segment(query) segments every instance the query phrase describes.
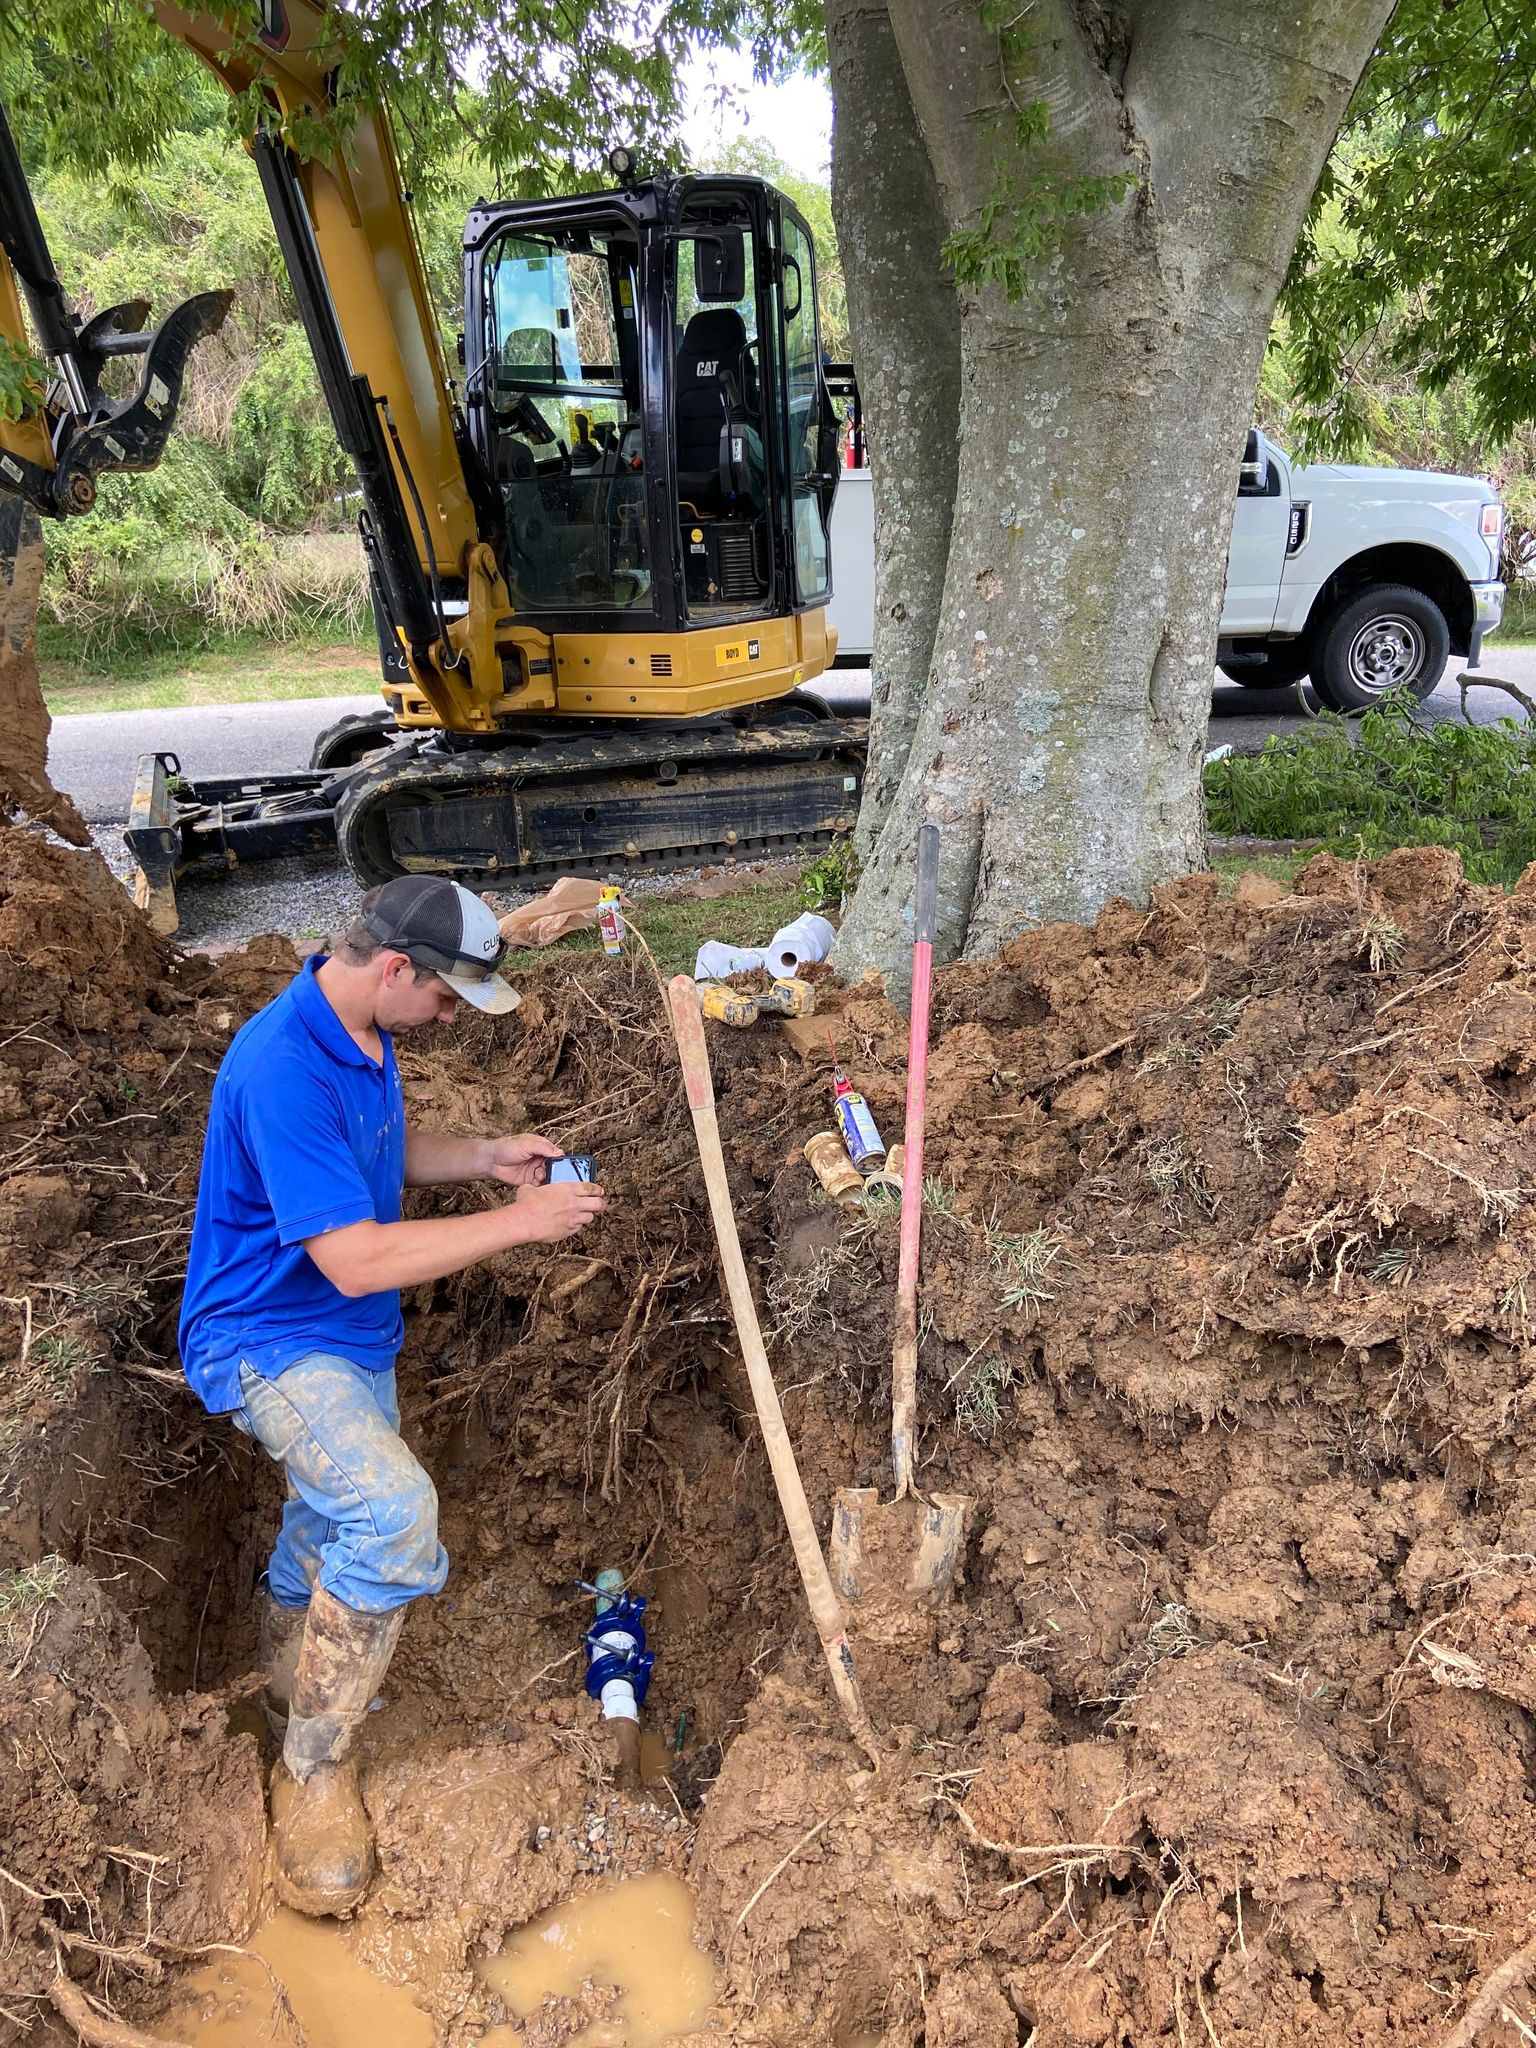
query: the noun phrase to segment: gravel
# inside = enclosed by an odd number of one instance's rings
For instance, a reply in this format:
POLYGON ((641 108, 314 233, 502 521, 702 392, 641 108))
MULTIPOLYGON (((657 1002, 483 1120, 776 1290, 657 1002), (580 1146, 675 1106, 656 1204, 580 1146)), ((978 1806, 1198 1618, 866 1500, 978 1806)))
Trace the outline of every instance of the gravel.
MULTIPOLYGON (((357 910, 359 885, 339 860, 328 862, 308 857, 266 862, 227 874, 190 872, 176 884, 181 920, 176 942, 189 950, 223 949, 244 944, 264 933, 279 933, 297 942, 323 940, 347 926, 357 910)), ((726 871, 711 865, 634 876, 617 867, 605 878, 621 885, 627 898, 636 900, 678 894, 703 879, 730 873, 730 892, 759 883, 790 882, 801 873, 802 860, 746 863, 726 871)), ((130 888, 134 865, 123 844, 120 825, 92 827, 92 839, 114 873, 130 888)), ((484 891, 485 898, 500 916, 548 890, 552 877, 524 891, 484 891)))

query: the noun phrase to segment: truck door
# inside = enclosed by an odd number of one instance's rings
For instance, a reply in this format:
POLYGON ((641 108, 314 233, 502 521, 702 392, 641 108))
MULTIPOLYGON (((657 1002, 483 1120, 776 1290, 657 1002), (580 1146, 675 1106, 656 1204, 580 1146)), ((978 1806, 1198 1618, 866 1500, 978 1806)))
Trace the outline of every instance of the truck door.
POLYGON ((1291 495, 1288 463, 1260 432, 1250 429, 1242 463, 1228 558, 1226 590, 1219 631, 1223 637, 1267 635, 1273 627, 1286 551, 1291 495))
POLYGON ((779 199, 779 309, 780 339, 784 367, 782 429, 786 453, 785 468, 790 500, 794 597, 797 608, 824 603, 831 589, 829 526, 838 473, 836 416, 824 379, 817 313, 815 258, 812 238, 806 224, 789 202, 779 199))

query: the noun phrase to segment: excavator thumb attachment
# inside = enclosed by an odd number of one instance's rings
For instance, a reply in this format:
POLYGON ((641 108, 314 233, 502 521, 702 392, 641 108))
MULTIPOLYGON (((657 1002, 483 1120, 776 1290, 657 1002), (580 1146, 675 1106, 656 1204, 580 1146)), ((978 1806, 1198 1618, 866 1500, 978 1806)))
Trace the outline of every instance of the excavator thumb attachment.
POLYGON ((13 135, 0 106, 0 338, 25 352, 30 344, 22 312, 24 299, 37 343, 57 378, 46 394, 39 389, 19 419, 0 420, 0 491, 19 498, 45 519, 89 512, 95 501, 97 476, 112 470, 144 471, 159 463, 176 416, 189 354, 197 342, 221 327, 233 298, 230 291, 203 292, 178 305, 155 331, 147 330, 148 302, 138 298, 107 309, 82 324, 57 274, 13 135), (144 358, 137 388, 128 400, 114 400, 101 391, 102 372, 112 358, 131 355, 144 358))
POLYGON ((85 421, 71 420, 52 469, 0 447, 0 489, 21 497, 45 518, 88 513, 96 501, 98 476, 109 471, 147 471, 160 462, 179 407, 186 367, 193 346, 222 326, 234 294, 226 289, 199 294, 179 304, 151 335, 122 331, 122 317, 141 312, 143 301, 112 309, 92 322, 81 335, 77 351, 82 358, 142 352, 145 359, 137 388, 129 400, 116 402, 100 396, 85 421))
POLYGON ((221 327, 234 297, 229 289, 198 294, 176 306, 150 338, 138 388, 126 404, 78 428, 60 458, 55 489, 61 512, 84 511, 95 501, 97 475, 109 471, 146 471, 160 462, 179 407, 187 361, 195 344, 221 327))

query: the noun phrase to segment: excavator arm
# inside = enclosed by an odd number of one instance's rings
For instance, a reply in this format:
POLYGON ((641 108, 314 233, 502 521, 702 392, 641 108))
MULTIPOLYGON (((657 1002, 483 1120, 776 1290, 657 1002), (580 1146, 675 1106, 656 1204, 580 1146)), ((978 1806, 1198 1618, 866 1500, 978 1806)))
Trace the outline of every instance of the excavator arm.
POLYGON ((110 470, 145 470, 158 464, 174 420, 187 360, 195 343, 220 327, 233 295, 223 291, 200 294, 178 306, 157 331, 144 331, 148 303, 135 300, 107 309, 83 325, 72 310, 53 266, 9 126, 0 112, 0 335, 22 353, 29 353, 22 298, 30 308, 37 337, 51 362, 57 382, 50 391, 34 386, 17 420, 0 421, 0 489, 20 498, 44 519, 88 512, 96 501, 96 476, 110 470), (101 391, 101 376, 110 359, 131 353, 144 358, 136 390, 128 400, 108 400, 101 391))
MULTIPOLYGON (((361 108, 341 144, 300 160, 284 136, 293 120, 335 110, 339 57, 334 18, 307 0, 262 0, 254 35, 233 34, 217 16, 154 1, 155 18, 234 95, 255 89, 270 111, 250 146, 338 437, 355 468, 365 504, 361 535, 412 688, 427 700, 439 725, 462 734, 494 730, 493 706, 524 686, 535 663, 520 659, 512 603, 500 564, 500 511, 455 403, 387 117, 361 108)), ((223 320, 231 294, 205 293, 178 307, 152 334, 141 331, 147 308, 139 301, 80 325, 56 276, 12 138, 0 115, 0 335, 23 344, 22 296, 58 381, 15 421, 0 422, 0 489, 21 496, 46 518, 90 511, 100 472, 154 467, 170 432, 191 347, 223 320), (138 390, 123 404, 103 399, 99 379, 106 359, 133 350, 145 356, 138 390)), ((518 697, 518 708, 540 709, 554 697, 536 686, 518 697)))
MULTIPOLYGON (((250 148, 338 437, 362 488, 361 529, 385 655, 387 719, 322 739, 307 773, 190 779, 171 754, 142 755, 125 837, 140 866, 140 899, 163 930, 176 928, 175 877, 190 866, 336 848, 365 886, 407 872, 481 879, 715 860, 817 845, 853 827, 867 730, 798 691, 834 657, 826 522, 834 484, 809 232, 786 198, 750 177, 628 177, 620 190, 547 201, 480 202, 464 226, 467 423, 448 371, 386 113, 342 100, 347 19, 314 0, 253 0, 249 28, 220 13, 149 0, 158 23, 258 112, 250 148)), ((150 467, 165 446, 190 346, 223 315, 224 294, 187 302, 150 334, 139 303, 81 324, 55 276, 18 159, 0 145, 0 336, 23 341, 22 297, 54 375, 17 420, 0 424, 0 486, 33 520, 87 511, 103 469, 150 467), (130 349, 146 357, 137 394, 121 404, 101 395, 101 364, 130 349)))

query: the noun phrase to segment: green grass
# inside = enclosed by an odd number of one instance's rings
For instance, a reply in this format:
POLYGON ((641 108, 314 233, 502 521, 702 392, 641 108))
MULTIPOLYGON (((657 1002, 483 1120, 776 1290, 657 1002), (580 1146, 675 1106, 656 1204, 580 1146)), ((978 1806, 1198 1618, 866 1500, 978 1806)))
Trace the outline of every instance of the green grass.
POLYGON ((1485 660, 1497 671, 1497 653, 1501 647, 1536 644, 1536 582, 1521 581, 1510 584, 1506 591, 1503 619, 1497 631, 1487 642, 1484 650, 1485 660))
POLYGON ((1052 1287, 1046 1283, 1053 1278, 1051 1270, 1065 1248, 1044 1224, 1024 1234, 1006 1233, 989 1224, 986 1233, 986 1243, 993 1268, 1003 1279, 1003 1291, 998 1304, 1000 1310, 1022 1307, 1032 1310, 1055 1298, 1052 1287))
POLYGON ((275 640, 246 635, 198 652, 174 650, 121 654, 108 665, 90 665, 52 649, 46 636, 42 639, 39 666, 47 708, 56 718, 78 712, 164 709, 374 693, 380 686, 379 658, 373 642, 337 642, 333 637, 275 640))
POLYGON ((1210 861, 1210 870, 1222 878, 1221 896, 1231 895, 1243 874, 1257 873, 1288 886, 1317 849, 1307 846, 1284 852, 1217 853, 1210 861))
POLYGON ((14 1640, 27 1637, 34 1631, 38 1607, 57 1597, 66 1578, 66 1568, 62 1557, 49 1555, 33 1565, 0 1573, 0 1639, 10 1645, 14 1640))
MULTIPOLYGON (((663 976, 692 971, 699 946, 707 939, 722 938, 743 946, 763 945, 778 929, 800 915, 803 905, 798 884, 775 879, 732 895, 708 899, 644 897, 635 900, 625 912, 627 922, 644 937, 663 976)), ((577 954, 601 951, 601 935, 593 928, 577 932, 549 947, 510 953, 506 970, 515 983, 524 983, 577 954)))
POLYGON ((1259 755, 1233 755, 1205 767, 1204 780, 1209 826, 1215 833, 1271 839, 1318 839, 1343 856, 1360 851, 1373 858, 1400 846, 1444 845, 1459 850, 1468 879, 1511 885, 1536 855, 1536 727, 1507 720, 1481 727, 1448 722, 1425 728, 1413 718, 1415 706, 1387 701, 1355 722, 1325 713, 1297 735, 1271 738, 1259 755))
POLYGON ((1013 1363, 994 1353, 977 1366, 955 1400, 955 1417, 961 1430, 983 1442, 991 1442, 1001 1428, 1006 1412, 1005 1396, 1011 1391, 1017 1376, 1013 1363))

